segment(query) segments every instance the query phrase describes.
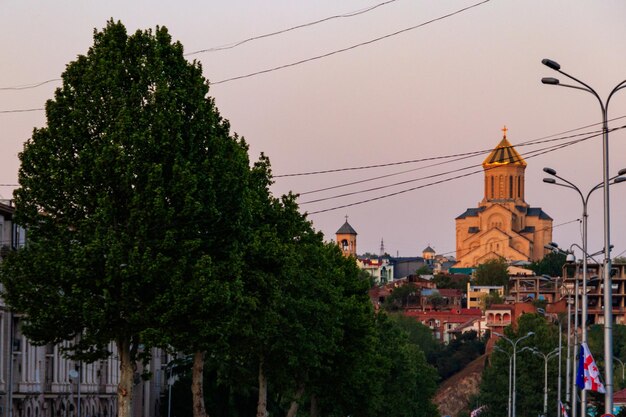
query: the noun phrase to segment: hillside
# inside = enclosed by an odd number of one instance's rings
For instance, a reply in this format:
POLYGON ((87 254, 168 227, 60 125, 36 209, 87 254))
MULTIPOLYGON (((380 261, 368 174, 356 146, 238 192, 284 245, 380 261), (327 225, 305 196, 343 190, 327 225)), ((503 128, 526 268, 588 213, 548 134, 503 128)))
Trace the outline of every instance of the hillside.
POLYGON ((480 382, 485 363, 488 357, 487 355, 482 355, 470 363, 461 371, 444 381, 438 389, 435 395, 434 401, 439 408, 441 416, 457 417, 460 412, 468 408, 468 401, 470 397, 478 392, 480 382))

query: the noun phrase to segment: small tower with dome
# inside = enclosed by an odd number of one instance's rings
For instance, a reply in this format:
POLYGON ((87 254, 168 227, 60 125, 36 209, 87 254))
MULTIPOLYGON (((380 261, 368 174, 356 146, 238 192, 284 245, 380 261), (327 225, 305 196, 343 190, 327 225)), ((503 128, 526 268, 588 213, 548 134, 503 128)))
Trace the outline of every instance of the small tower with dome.
POLYGON ((337 230, 336 235, 336 241, 345 257, 352 256, 357 257, 357 233, 353 227, 348 223, 348 216, 346 216, 345 223, 337 230))

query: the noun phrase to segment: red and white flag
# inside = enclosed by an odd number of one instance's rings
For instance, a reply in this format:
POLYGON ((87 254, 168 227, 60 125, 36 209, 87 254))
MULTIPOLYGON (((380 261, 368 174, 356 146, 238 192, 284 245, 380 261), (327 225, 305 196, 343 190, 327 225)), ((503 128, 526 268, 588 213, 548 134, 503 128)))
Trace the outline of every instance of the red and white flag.
POLYGON ((568 414, 566 409, 564 405, 561 401, 559 401, 559 405, 561 414, 561 417, 568 417, 568 414))
POLYGON ((576 383, 581 390, 586 390, 595 391, 601 393, 606 393, 605 388, 600 378, 599 370, 586 343, 581 343, 580 348, 578 372, 577 373, 576 383))

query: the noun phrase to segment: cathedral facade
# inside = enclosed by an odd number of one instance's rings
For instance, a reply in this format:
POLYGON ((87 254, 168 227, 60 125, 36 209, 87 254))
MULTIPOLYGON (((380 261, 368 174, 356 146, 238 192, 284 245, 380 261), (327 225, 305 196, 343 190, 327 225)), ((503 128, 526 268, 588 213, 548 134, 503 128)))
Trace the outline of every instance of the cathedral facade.
POLYGON ((469 208, 456 218, 456 267, 474 267, 491 259, 500 258, 510 261, 536 261, 541 259, 548 251, 543 247, 552 240, 552 219, 541 208, 531 207, 524 199, 525 187, 524 175, 527 164, 506 138, 506 128, 504 128, 503 139, 484 161, 482 165, 484 170, 484 196, 477 208, 469 208))

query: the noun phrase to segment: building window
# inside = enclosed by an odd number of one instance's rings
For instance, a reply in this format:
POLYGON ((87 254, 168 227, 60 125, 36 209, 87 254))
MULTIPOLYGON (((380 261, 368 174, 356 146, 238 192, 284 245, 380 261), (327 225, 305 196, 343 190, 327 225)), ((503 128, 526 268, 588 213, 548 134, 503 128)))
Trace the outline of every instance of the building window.
POLYGON ((513 177, 511 176, 509 176, 509 198, 513 198, 513 177))

